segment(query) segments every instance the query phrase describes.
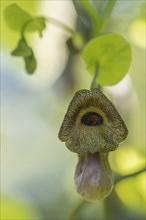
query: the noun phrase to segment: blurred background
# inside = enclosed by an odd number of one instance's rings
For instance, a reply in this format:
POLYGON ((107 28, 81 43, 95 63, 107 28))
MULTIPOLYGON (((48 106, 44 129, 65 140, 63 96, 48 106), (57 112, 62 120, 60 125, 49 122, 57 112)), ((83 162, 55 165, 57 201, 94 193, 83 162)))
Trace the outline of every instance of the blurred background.
MULTIPOLYGON (((74 6, 71 0, 27 1, 8 1, 2 0, 1 3, 1 202, 1 220, 10 219, 28 220, 59 219, 123 219, 140 220, 145 219, 145 171, 139 174, 122 180, 117 183, 111 196, 104 201, 93 203, 86 202, 76 193, 74 183, 74 173, 77 162, 77 155, 69 151, 58 139, 58 132, 68 105, 74 94, 78 89, 89 88, 92 80, 91 76, 86 72, 85 65, 81 57, 70 49, 66 43, 69 38, 69 34, 52 24, 48 24, 40 40, 37 33, 31 35, 31 44, 35 53, 38 64, 37 70, 34 75, 28 75, 25 70, 23 60, 20 58, 11 57, 10 53, 15 47, 19 38, 18 34, 9 28, 6 23, 3 14, 4 9, 10 4, 15 3, 33 15, 43 15, 58 19, 74 29, 82 30, 85 35, 86 28, 80 26, 78 17, 74 6), (106 212, 108 217, 104 218, 106 212)), ((129 42, 132 48, 133 59, 129 71, 124 79, 119 83, 114 86, 106 87, 105 91, 109 96, 126 122, 129 131, 129 135, 126 141, 119 147, 117 151, 110 153, 110 162, 112 170, 118 175, 127 175, 142 169, 145 165, 145 47, 146 49, 145 40, 146 27, 145 12, 145 0, 139 0, 135 1, 127 0, 119 0, 114 8, 113 12, 105 28, 105 32, 116 32, 122 34, 129 42)), ((100 1, 91 1, 92 4, 100 10, 100 1)))

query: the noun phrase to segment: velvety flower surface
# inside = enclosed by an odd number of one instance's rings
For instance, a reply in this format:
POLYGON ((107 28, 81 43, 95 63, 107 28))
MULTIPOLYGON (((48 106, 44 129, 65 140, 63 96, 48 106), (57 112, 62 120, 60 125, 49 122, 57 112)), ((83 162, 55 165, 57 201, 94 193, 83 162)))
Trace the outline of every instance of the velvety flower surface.
POLYGON ((91 90, 81 90, 76 93, 71 102, 69 106, 60 129, 59 134, 59 139, 65 143, 69 150, 77 153, 90 152, 88 153, 103 152, 108 152, 116 149, 120 142, 124 141, 127 136, 128 132, 126 126, 121 117, 114 106, 108 98, 98 89, 93 89, 91 90))

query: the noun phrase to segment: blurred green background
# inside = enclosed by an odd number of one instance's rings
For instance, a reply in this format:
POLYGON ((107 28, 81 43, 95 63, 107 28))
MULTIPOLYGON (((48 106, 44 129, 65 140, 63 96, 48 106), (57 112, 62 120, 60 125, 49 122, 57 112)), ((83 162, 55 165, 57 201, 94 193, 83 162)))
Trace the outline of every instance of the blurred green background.
MULTIPOLYGON (((10 53, 16 45, 19 37, 18 34, 9 28, 6 23, 3 14, 4 9, 10 4, 15 3, 33 15, 43 15, 55 18, 63 22, 69 26, 75 29, 77 19, 77 15, 74 7, 72 1, 68 0, 30 1, 8 1, 2 0, 1 5, 1 123, 1 219, 17 220, 48 219, 119 219, 140 220, 145 219, 145 172, 118 182, 111 196, 104 201, 94 203, 84 202, 76 192, 74 185, 74 172, 77 161, 77 155, 67 150, 64 144, 58 140, 58 132, 68 105, 76 90, 84 88, 89 88, 92 78, 86 71, 84 62, 79 55, 70 56, 70 52, 66 44, 69 35, 59 28, 49 24, 43 33, 43 38, 39 39, 38 34, 33 34, 30 39, 38 62, 38 66, 34 75, 30 76, 25 72, 23 61, 19 58, 12 57, 10 53)), ((133 58, 131 66, 127 75, 121 82, 114 86, 105 88, 105 93, 110 94, 110 98, 124 119, 129 130, 129 135, 126 141, 119 147, 117 151, 110 153, 110 163, 113 171, 119 175, 127 175, 142 169, 145 165, 145 47, 145 33, 146 29, 145 12, 145 4, 143 0, 132 1, 130 0, 119 0, 116 5, 106 27, 106 32, 116 32, 125 36, 128 40, 132 48, 133 58)), ((99 1, 91 1, 94 5, 99 1)))

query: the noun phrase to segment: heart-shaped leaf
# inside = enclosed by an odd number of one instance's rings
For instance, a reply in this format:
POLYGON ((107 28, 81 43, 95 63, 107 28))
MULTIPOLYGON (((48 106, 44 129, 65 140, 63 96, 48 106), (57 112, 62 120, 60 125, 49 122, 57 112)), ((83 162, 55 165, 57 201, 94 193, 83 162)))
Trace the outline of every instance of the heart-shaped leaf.
POLYGON ((31 22, 27 25, 26 30, 27 31, 31 32, 38 31, 41 38, 42 36, 42 31, 46 28, 46 24, 45 21, 46 23, 46 18, 42 16, 37 17, 33 18, 31 22))
POLYGON ((97 37, 91 40, 85 47, 82 54, 85 61, 89 72, 92 76, 95 73, 95 69, 98 64, 98 72, 96 80, 97 84, 102 85, 113 85, 117 83, 125 76, 128 71, 131 61, 132 57, 131 50, 130 46, 127 40, 120 35, 115 33, 110 33, 112 34, 109 34, 97 37))
POLYGON ((4 12, 4 15, 7 23, 9 27, 16 31, 20 31, 22 27, 26 22, 32 18, 32 16, 28 13, 22 9, 16 4, 12 4, 7 7, 6 8, 4 12))

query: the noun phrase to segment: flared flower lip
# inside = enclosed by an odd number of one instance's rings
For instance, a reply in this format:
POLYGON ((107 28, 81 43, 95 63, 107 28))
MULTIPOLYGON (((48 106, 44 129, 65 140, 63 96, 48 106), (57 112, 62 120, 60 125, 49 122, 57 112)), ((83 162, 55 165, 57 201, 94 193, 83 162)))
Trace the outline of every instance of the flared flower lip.
POLYGON ((97 88, 90 90, 80 90, 76 92, 70 104, 66 113, 59 132, 59 139, 64 142, 66 142, 66 146, 72 151, 77 153, 86 152, 98 152, 103 151, 108 152, 114 150, 118 147, 119 143, 125 140, 127 136, 128 132, 127 128, 124 122, 116 109, 109 99, 97 88))

